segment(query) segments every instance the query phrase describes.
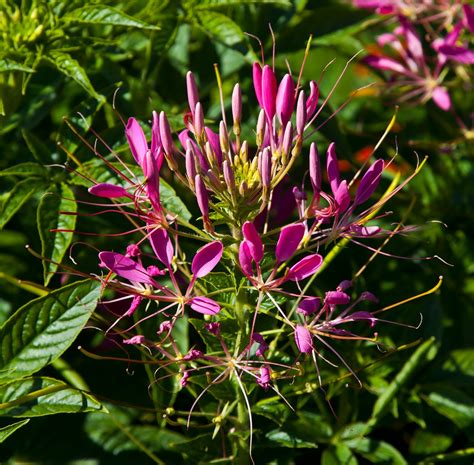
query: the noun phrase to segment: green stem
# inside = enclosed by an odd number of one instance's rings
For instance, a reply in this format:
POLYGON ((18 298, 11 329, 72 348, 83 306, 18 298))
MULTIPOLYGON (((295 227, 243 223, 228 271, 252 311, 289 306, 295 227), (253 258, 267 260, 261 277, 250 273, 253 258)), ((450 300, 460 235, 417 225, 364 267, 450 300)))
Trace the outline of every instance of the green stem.
POLYGON ((51 364, 59 373, 70 385, 78 389, 85 391, 90 391, 90 389, 86 382, 79 373, 72 368, 63 358, 58 358, 51 364))

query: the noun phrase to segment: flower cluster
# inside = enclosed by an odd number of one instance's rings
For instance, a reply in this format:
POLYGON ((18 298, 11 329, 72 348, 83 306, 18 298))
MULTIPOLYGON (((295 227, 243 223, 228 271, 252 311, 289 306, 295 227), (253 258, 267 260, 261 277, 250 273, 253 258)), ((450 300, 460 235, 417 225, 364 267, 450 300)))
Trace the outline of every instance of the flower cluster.
POLYGON ((313 141, 306 149, 305 140, 313 132, 311 126, 322 110, 317 82, 310 81, 306 89, 288 73, 279 80, 273 66, 257 63, 253 64, 253 84, 259 108, 254 140, 244 138, 241 88, 237 83, 232 91, 230 124, 222 101, 222 118, 213 130, 207 124, 194 75, 189 71, 186 78, 189 107, 184 116, 184 128, 175 138, 165 112, 153 113, 149 142, 143 127, 132 117, 126 125, 125 133, 136 167, 119 160, 120 165, 107 162, 116 174, 117 183, 95 183, 89 190, 91 195, 112 200, 107 210, 123 213, 134 225, 133 233, 141 234, 141 239, 125 248, 124 252, 104 251, 99 253, 100 266, 104 269, 103 282, 114 294, 106 306, 125 299, 130 305, 108 329, 108 333, 121 336, 124 344, 146 347, 153 361, 166 377, 175 376, 181 388, 186 388, 212 367, 218 374, 207 381, 208 385, 191 405, 191 412, 205 391, 225 380, 230 380, 249 405, 247 381, 283 396, 276 385, 277 380, 296 377, 300 372, 296 364, 281 358, 279 341, 293 347, 293 361, 311 352, 317 366, 318 357, 332 365, 345 360, 329 343, 329 339, 377 339, 377 334, 367 337, 358 335, 348 327, 355 322, 367 322, 372 329, 379 320, 370 309, 379 301, 371 292, 363 292, 353 303, 349 290, 353 283, 347 280, 322 295, 309 291, 311 282, 329 262, 320 251, 338 240, 357 241, 394 234, 384 229, 377 215, 382 206, 403 187, 404 183, 373 199, 388 163, 378 158, 351 179, 341 179, 335 142, 329 143, 324 164, 313 141), (190 192, 201 215, 202 227, 185 219, 160 197, 160 179, 165 161, 177 184, 190 192), (189 319, 201 338, 191 349, 181 354, 175 329, 189 308, 202 317, 189 319), (308 182, 291 187, 290 170, 297 161, 307 167, 308 182), (277 213, 287 209, 281 186, 290 192, 292 211, 283 215, 277 213), (153 321, 154 334, 140 332, 144 320, 153 321), (203 241, 203 246, 189 259, 189 254, 203 241))
POLYGON ((474 7, 455 1, 422 2, 402 1, 393 2, 354 0, 355 6, 373 9, 382 14, 393 14, 396 22, 393 32, 380 34, 377 39, 377 47, 372 47, 370 55, 364 60, 372 67, 385 72, 390 76, 387 85, 389 90, 396 94, 399 101, 411 101, 424 103, 431 100, 444 111, 452 110, 452 100, 448 89, 449 85, 448 79, 454 74, 462 73, 461 78, 465 80, 468 74, 461 72, 459 65, 470 65, 474 63, 474 52, 470 46, 474 31, 474 7))

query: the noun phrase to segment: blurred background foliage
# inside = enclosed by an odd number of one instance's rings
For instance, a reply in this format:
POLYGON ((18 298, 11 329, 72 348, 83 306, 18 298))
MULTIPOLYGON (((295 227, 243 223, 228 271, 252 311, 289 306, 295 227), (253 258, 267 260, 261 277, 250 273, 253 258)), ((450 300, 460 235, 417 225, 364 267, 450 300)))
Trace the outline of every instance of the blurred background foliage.
MULTIPOLYGON (((99 248, 107 239, 48 233, 58 221, 70 229, 113 231, 118 225, 100 218, 63 216, 59 211, 74 211, 85 190, 79 177, 63 167, 97 166, 97 157, 85 142, 94 145, 96 138, 89 128, 125 157, 130 157, 124 145, 123 120, 131 116, 149 122, 152 110, 167 110, 175 130, 181 130, 186 109, 185 72, 194 71, 209 119, 219 115, 219 98, 213 64, 218 64, 228 102, 233 84, 239 80, 243 89, 244 111, 255 122, 257 108, 251 80, 251 63, 260 57, 259 43, 246 32, 262 39, 267 62, 272 58, 269 23, 276 35, 277 67, 281 77, 288 65, 297 74, 310 33, 312 37, 310 54, 301 78, 318 80, 327 64, 334 60, 321 81, 322 98, 328 95, 349 59, 359 52, 330 98, 330 104, 316 127, 351 97, 352 101, 321 127, 315 136, 322 154, 329 141, 335 140, 344 169, 353 174, 364 161, 364 154, 381 136, 395 111, 395 103, 383 100, 378 93, 381 78, 358 60, 377 32, 384 29, 384 19, 339 0, 135 0, 112 2, 74 0, 0 1, 0 285, 0 322, 47 287, 56 288, 68 281, 68 275, 50 275, 54 269, 26 252, 25 245, 59 261, 73 240, 75 258, 83 269, 93 270, 98 266, 95 251, 77 243, 85 240, 99 248)), ((348 357, 348 363, 357 371, 364 385, 360 390, 344 370, 326 370, 327 393, 336 414, 331 412, 322 392, 311 384, 291 386, 289 398, 296 406, 296 415, 270 399, 257 403, 254 411, 256 435, 254 439, 256 463, 289 464, 308 463, 337 464, 472 463, 474 436, 474 354, 472 331, 474 324, 474 249, 472 245, 474 186, 472 135, 462 133, 451 115, 429 103, 420 107, 400 106, 396 124, 378 152, 387 160, 397 154, 386 181, 398 170, 405 176, 413 170, 418 158, 430 157, 422 171, 391 204, 394 213, 387 221, 418 225, 417 232, 392 239, 384 251, 407 259, 376 257, 356 283, 357 289, 374 291, 385 305, 430 289, 441 275, 445 276, 440 293, 395 309, 388 319, 415 324, 421 312, 425 321, 417 332, 396 326, 381 329, 388 345, 400 349, 382 354, 362 342, 348 357), (419 260, 437 254, 454 266, 448 266, 438 260, 419 260)), ((132 374, 123 364, 98 362, 84 358, 73 346, 64 358, 80 372, 100 399, 109 398, 111 415, 99 413, 77 416, 59 415, 34 419, 0 447, 1 463, 89 464, 154 463, 145 449, 166 463, 209 463, 221 454, 219 438, 211 441, 212 428, 185 431, 170 418, 167 429, 153 427, 153 414, 124 404, 148 405, 147 379, 139 368, 132 374)), ((343 251, 317 283, 319 291, 334 287, 341 279, 349 279, 371 255, 369 250, 355 247, 343 251)), ((452 92, 455 108, 468 127, 473 106, 472 92, 461 84, 452 92)), ((89 330, 79 337, 88 344, 95 344, 89 330)), ((307 168, 305 159, 295 168, 301 175, 307 168)), ((109 149, 98 143, 98 151, 105 156, 109 149)), ((173 186, 172 176, 165 172, 164 177, 173 186)), ((45 372, 59 376, 53 367, 45 372)), ((190 210, 194 202, 183 199, 190 210)))

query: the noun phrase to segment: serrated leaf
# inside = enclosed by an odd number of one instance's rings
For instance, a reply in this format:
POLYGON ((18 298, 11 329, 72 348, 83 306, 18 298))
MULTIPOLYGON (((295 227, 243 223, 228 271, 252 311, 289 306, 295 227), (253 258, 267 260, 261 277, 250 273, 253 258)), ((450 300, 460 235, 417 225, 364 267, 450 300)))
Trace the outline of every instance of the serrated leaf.
POLYGON ((82 66, 68 53, 55 50, 57 51, 50 51, 48 55, 45 55, 45 59, 57 68, 62 73, 75 81, 91 95, 101 102, 105 98, 96 92, 92 85, 86 72, 82 66))
POLYGON ((43 260, 44 281, 46 287, 57 269, 63 258, 72 240, 73 233, 60 231, 52 232, 52 230, 75 230, 77 206, 73 191, 63 182, 60 187, 60 192, 55 186, 54 191, 43 196, 39 204, 37 212, 37 224, 42 246, 42 255, 47 258, 51 259, 51 261, 43 260), (71 214, 65 214, 60 212, 73 213, 71 214))
POLYGON ((89 5, 72 11, 63 17, 64 20, 74 22, 89 24, 96 24, 120 26, 143 29, 159 30, 159 27, 149 24, 141 20, 131 16, 115 8, 109 6, 89 5))
POLYGON ((27 419, 25 420, 19 421, 9 425, 2 428, 0 428, 0 443, 4 442, 7 438, 17 430, 28 423, 31 420, 27 419))
POLYGON ((3 207, 0 213, 0 230, 4 227, 13 216, 32 195, 46 186, 43 180, 35 178, 27 178, 17 183, 9 193, 6 199, 3 203, 3 207))
POLYGON ((25 162, 10 167, 0 171, 0 176, 8 176, 31 177, 46 177, 48 174, 48 170, 43 166, 37 163, 31 162, 25 162))
POLYGON ((194 11, 195 17, 200 25, 202 27, 210 34, 222 42, 229 46, 235 45, 245 40, 245 37, 240 27, 231 19, 229 17, 217 12, 206 10, 194 11))
POLYGON ((358 439, 353 439, 344 443, 355 452, 361 455, 372 463, 376 464, 391 465, 407 465, 407 462, 399 451, 387 442, 374 440, 367 438, 362 438, 358 439))
POLYGON ((62 381, 46 377, 32 377, 19 380, 16 380, 0 386, 0 415, 4 416, 21 417, 34 417, 62 413, 70 413, 98 411, 102 409, 102 405, 91 395, 76 389, 72 388, 62 381))
POLYGON ((34 73, 35 71, 34 69, 16 61, 11 59, 6 58, 2 58, 1 60, 0 58, 0 72, 20 71, 30 73, 34 73))
POLYGON ((100 283, 91 280, 88 280, 66 286, 28 303, 22 307, 10 317, 0 329, 0 382, 5 382, 31 375, 56 359, 72 344, 82 328, 87 322, 96 306, 100 293, 100 283))

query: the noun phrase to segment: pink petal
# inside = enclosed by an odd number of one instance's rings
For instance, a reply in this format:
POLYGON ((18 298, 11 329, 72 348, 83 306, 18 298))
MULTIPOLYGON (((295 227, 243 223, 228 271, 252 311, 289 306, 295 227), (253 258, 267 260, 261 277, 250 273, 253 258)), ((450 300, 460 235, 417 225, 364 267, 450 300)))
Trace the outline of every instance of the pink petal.
POLYGON ((381 70, 386 70, 391 71, 402 74, 406 74, 407 72, 406 68, 398 62, 390 58, 373 56, 367 56, 364 60, 368 65, 381 70))
POLYGON ((459 63, 466 64, 474 64, 474 52, 465 47, 454 45, 442 45, 438 47, 438 51, 447 57, 459 63))
POLYGON ((293 80, 290 74, 286 74, 283 78, 278 88, 276 99, 276 111, 277 115, 282 127, 285 127, 292 115, 294 109, 295 101, 295 88, 293 80))
POLYGON ((275 114, 276 108, 276 87, 277 85, 275 75, 271 67, 265 64, 262 71, 262 101, 264 109, 268 119, 271 120, 275 114))
POLYGON ((138 295, 135 295, 128 310, 125 313, 126 316, 131 316, 139 306, 142 300, 142 296, 138 295))
POLYGON ((136 335, 129 339, 124 340, 123 343, 126 344, 133 345, 142 344, 146 342, 146 340, 144 336, 142 335, 136 335))
POLYGON ((327 174, 331 189, 334 195, 336 193, 340 183, 340 177, 337 158, 335 150, 335 144, 333 141, 329 146, 327 150, 327 174))
POLYGON ((153 156, 156 157, 158 148, 161 147, 161 140, 159 130, 159 117, 156 111, 153 111, 153 118, 152 127, 151 134, 152 132, 151 143, 151 147, 150 149, 153 156))
POLYGON ((347 181, 343 180, 339 185, 336 192, 335 193, 335 199, 339 207, 339 213, 341 213, 345 211, 348 207, 351 201, 349 192, 348 187, 347 181))
POLYGON ((432 94, 432 98, 435 104, 440 108, 445 111, 448 111, 451 107, 451 100, 448 91, 443 87, 438 86, 433 90, 432 94))
POLYGON ((344 318, 348 320, 360 321, 360 320, 369 322, 371 327, 374 327, 376 323, 377 319, 369 312, 362 311, 358 311, 351 314, 344 318))
POLYGON ((275 254, 278 262, 281 263, 291 258, 298 248, 303 238, 306 231, 305 226, 301 223, 284 226, 281 230, 277 244, 275 254))
POLYGON ((174 254, 174 250, 172 242, 166 230, 162 228, 152 230, 154 231, 150 233, 149 238, 152 248, 157 258, 168 268, 170 267, 174 254))
POLYGON ((302 353, 311 353, 313 349, 312 344, 312 336, 310 332, 306 327, 301 325, 297 325, 295 331, 295 340, 298 350, 302 353))
POLYGON ((297 312, 305 315, 309 315, 314 313, 319 310, 321 303, 321 302, 320 298, 316 297, 309 297, 300 301, 298 305, 297 312))
POLYGON ((246 221, 242 227, 243 236, 248 245, 251 257, 257 264, 261 261, 263 257, 264 251, 263 245, 260 237, 253 223, 246 221))
POLYGON ((218 241, 214 241, 200 248, 197 252, 192 262, 192 267, 191 265, 192 272, 195 278, 200 278, 206 275, 212 271, 221 259, 223 252, 223 247, 222 243, 218 241))
POLYGON ((344 305, 349 303, 350 301, 350 296, 347 294, 343 292, 339 291, 327 291, 325 297, 325 303, 329 304, 330 305, 344 305))
POLYGON ((99 183, 89 188, 88 192, 93 195, 104 198, 111 198, 128 197, 132 196, 122 187, 107 183, 99 183))
POLYGON ((243 272, 247 276, 253 276, 252 261, 252 254, 249 243, 249 242, 245 240, 240 243, 239 249, 239 262, 243 272))
POLYGON ((298 281, 304 279, 309 276, 315 273, 320 266, 322 265, 323 261, 323 257, 318 254, 312 254, 307 256, 291 267, 287 276, 287 279, 294 281, 298 281))
POLYGON ((464 22, 465 26, 469 29, 472 34, 474 34, 474 7, 464 3, 463 8, 464 18, 464 22))
POLYGON ((306 102, 306 109, 307 117, 308 119, 312 117, 316 111, 318 101, 319 97, 319 88, 316 82, 314 81, 310 81, 310 93, 308 98, 306 102))
POLYGON ((258 62, 254 62, 252 70, 253 72, 253 83, 256 96, 259 104, 261 108, 263 108, 262 91, 262 70, 260 65, 258 62))
POLYGON ((194 77, 193 73, 189 70, 186 75, 187 96, 188 96, 189 109, 193 112, 194 112, 196 105, 199 100, 199 96, 197 86, 194 77))
POLYGON ((220 144, 219 135, 213 132, 210 128, 206 127, 205 126, 205 131, 210 145, 216 157, 217 161, 220 167, 222 164, 222 152, 220 144))
POLYGON ((207 315, 216 315, 221 309, 218 303, 211 299, 206 297, 200 296, 192 298, 189 302, 189 304, 193 310, 199 313, 207 315))
POLYGON ((354 206, 363 203, 368 200, 377 187, 379 183, 382 173, 384 169, 384 161, 380 159, 373 163, 364 175, 358 187, 355 198, 354 202, 354 206))
POLYGON ((402 27, 403 35, 405 36, 408 49, 413 58, 419 62, 424 62, 424 54, 422 45, 420 40, 416 32, 410 23, 403 17, 399 17, 402 27))
POLYGON ((155 281, 149 275, 143 266, 131 259, 121 254, 113 252, 104 251, 99 253, 99 257, 101 264, 119 276, 133 282, 154 285, 155 281))
POLYGON ((350 227, 350 231, 352 235, 362 237, 369 237, 374 235, 380 232, 381 228, 378 226, 363 226, 355 224, 350 227))
POLYGON ((319 200, 319 195, 321 191, 322 176, 319 157, 318 151, 315 143, 313 142, 310 147, 309 164, 309 170, 310 178, 314 194, 319 200))
POLYGON ((133 156, 135 160, 139 166, 143 166, 144 157, 148 149, 148 146, 146 138, 142 128, 135 118, 129 118, 125 131, 128 142, 133 156))

